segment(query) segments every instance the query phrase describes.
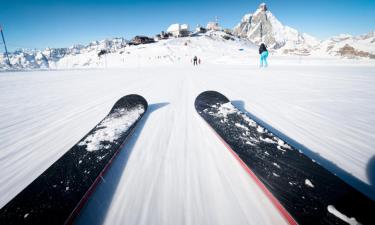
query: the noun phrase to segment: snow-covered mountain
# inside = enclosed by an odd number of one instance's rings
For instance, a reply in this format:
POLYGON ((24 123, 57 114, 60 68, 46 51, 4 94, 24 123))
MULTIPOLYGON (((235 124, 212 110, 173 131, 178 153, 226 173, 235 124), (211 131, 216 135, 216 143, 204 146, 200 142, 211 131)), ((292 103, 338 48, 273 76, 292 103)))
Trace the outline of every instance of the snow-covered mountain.
POLYGON ((249 57, 257 57, 257 46, 262 42, 266 43, 273 55, 282 56, 288 55, 301 56, 312 56, 316 58, 331 57, 338 59, 342 58, 375 59, 375 31, 361 36, 342 35, 323 41, 284 25, 271 13, 266 4, 262 3, 254 13, 246 14, 238 25, 234 27, 232 34, 227 30, 209 29, 208 33, 197 32, 188 37, 173 38, 166 40, 159 40, 155 43, 146 45, 132 46, 123 38, 115 38, 99 41, 95 41, 87 45, 77 45, 67 48, 47 48, 43 50, 30 50, 22 49, 9 53, 11 68, 8 64, 4 55, 0 54, 0 70, 45 69, 95 68, 107 66, 112 67, 120 67, 137 64, 145 61, 156 64, 162 64, 181 61, 190 61, 190 57, 197 54, 204 58, 206 62, 224 62, 241 63, 249 60, 249 57))
POLYGON ((374 31, 367 34, 358 36, 353 36, 346 34, 344 34, 330 38, 327 40, 323 41, 320 47, 320 51, 325 52, 331 55, 349 58, 366 58, 375 59, 375 31, 374 31))
POLYGON ((256 44, 265 43, 270 48, 276 50, 281 50, 282 53, 290 53, 306 55, 319 46, 320 42, 318 39, 309 35, 298 31, 290 27, 283 25, 268 9, 267 4, 262 3, 254 13, 250 14, 246 14, 238 25, 234 27, 233 32, 236 35, 248 39, 256 44))
POLYGON ((257 48, 254 44, 247 40, 238 38, 234 36, 221 31, 209 31, 203 34, 196 34, 192 37, 172 38, 145 45, 129 45, 128 42, 121 38, 117 38, 106 40, 93 42, 86 46, 80 45, 76 45, 69 48, 49 48, 42 50, 21 50, 10 53, 9 55, 12 67, 7 66, 5 57, 0 56, 0 70, 6 70, 11 69, 15 70, 26 69, 43 69, 47 68, 52 69, 91 68, 116 67, 122 67, 142 65, 154 65, 184 63, 190 63, 191 58, 197 54, 206 63, 210 62, 215 63, 224 61, 228 62, 227 58, 235 59, 239 62, 244 59, 248 60, 248 54, 256 55, 257 48), (103 50, 105 54, 99 56, 103 50))
MULTIPOLYGON (((76 56, 85 56, 90 62, 90 58, 98 57, 98 52, 103 51, 110 53, 116 52, 120 49, 125 47, 128 42, 123 38, 113 38, 100 41, 96 41, 92 42, 85 46, 83 45, 74 45, 68 48, 47 48, 43 50, 35 50, 22 49, 9 53, 10 63, 12 67, 7 66, 7 61, 4 55, 0 55, 0 69, 37 69, 56 68, 60 67, 58 65, 65 62, 69 58, 76 56)), ((75 65, 69 65, 73 67, 75 65)))
POLYGON ((266 44, 271 50, 280 54, 295 55, 331 56, 337 56, 343 58, 360 58, 375 59, 375 31, 355 37, 350 35, 341 35, 322 41, 312 36, 305 33, 302 33, 288 26, 283 25, 272 13, 268 8, 266 4, 262 3, 254 13, 246 14, 238 25, 234 27, 233 32, 236 35, 240 37, 245 38, 258 45, 262 42, 266 44))

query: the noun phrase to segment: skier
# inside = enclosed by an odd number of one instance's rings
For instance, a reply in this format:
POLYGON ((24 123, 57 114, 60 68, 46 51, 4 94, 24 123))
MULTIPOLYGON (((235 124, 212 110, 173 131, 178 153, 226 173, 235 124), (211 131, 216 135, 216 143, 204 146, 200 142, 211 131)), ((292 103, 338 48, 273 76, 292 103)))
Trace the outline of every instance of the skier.
POLYGON ((198 65, 197 62, 198 59, 197 56, 194 56, 193 60, 193 64, 194 66, 198 65))
POLYGON ((199 57, 198 62, 199 66, 201 63, 201 59, 199 57))
POLYGON ((260 67, 266 67, 268 66, 267 59, 268 55, 268 51, 266 45, 263 43, 262 42, 259 48, 260 60, 260 67))

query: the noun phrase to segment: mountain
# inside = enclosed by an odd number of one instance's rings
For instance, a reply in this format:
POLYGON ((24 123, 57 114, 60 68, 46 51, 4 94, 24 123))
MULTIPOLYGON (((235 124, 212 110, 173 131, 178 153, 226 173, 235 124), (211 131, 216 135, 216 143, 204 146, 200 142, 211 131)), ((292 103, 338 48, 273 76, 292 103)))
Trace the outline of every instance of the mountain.
POLYGON ((85 46, 81 45, 76 45, 69 48, 49 48, 42 50, 19 50, 9 54, 12 67, 7 66, 5 58, 0 54, 0 70, 50 69, 94 68, 119 67, 157 65, 183 63, 190 63, 190 60, 196 55, 201 58, 204 63, 219 63, 232 62, 241 63, 248 60, 250 55, 257 58, 257 46, 247 40, 236 37, 222 31, 208 31, 205 33, 195 33, 192 37, 171 38, 164 40, 160 40, 154 43, 148 44, 132 45, 121 38, 116 38, 93 42, 85 46))
POLYGON ((22 49, 9 53, 11 68, 7 63, 4 55, 0 54, 0 70, 48 69, 95 68, 110 66, 120 67, 138 64, 145 61, 157 64, 173 63, 181 61, 190 61, 190 57, 197 54, 205 58, 206 62, 215 63, 219 62, 244 63, 251 57, 258 58, 257 47, 263 41, 274 55, 281 56, 289 55, 306 56, 312 56, 316 58, 324 58, 331 57, 335 59, 345 58, 366 59, 375 59, 375 31, 361 36, 341 35, 323 41, 284 25, 273 15, 266 4, 262 3, 254 13, 244 15, 238 26, 235 26, 232 33, 227 28, 223 32, 217 22, 213 23, 215 27, 206 33, 200 30, 187 37, 174 38, 166 40, 160 40, 153 44, 134 46, 123 38, 115 38, 92 42, 87 45, 77 45, 67 48, 47 48, 43 50, 32 50, 22 49))
POLYGON ((269 11, 266 4, 262 3, 254 13, 245 15, 239 24, 233 28, 233 33, 239 37, 246 38, 256 44, 265 43, 270 49, 277 50, 281 50, 282 53, 290 53, 307 55, 319 46, 320 42, 318 39, 304 33, 301 33, 291 27, 285 26, 269 11))
POLYGON ((375 31, 360 36, 342 35, 336 36, 324 41, 321 41, 316 38, 305 33, 302 33, 293 28, 284 25, 274 16, 265 3, 262 3, 254 13, 244 15, 240 23, 233 28, 233 34, 246 39, 255 44, 265 43, 271 51, 281 54, 306 56, 311 55, 322 57, 332 56, 344 58, 354 58, 375 59, 375 31))
MULTIPOLYGON (((123 38, 113 38, 100 41, 95 41, 85 46, 83 45, 74 45, 68 48, 47 48, 43 50, 35 50, 22 49, 9 53, 10 62, 12 66, 11 68, 7 65, 7 61, 3 55, 0 55, 0 69, 36 69, 59 68, 63 67, 68 68, 74 67, 74 64, 70 64, 66 60, 72 57, 77 56, 83 56, 88 61, 92 58, 98 57, 98 52, 103 51, 106 53, 111 53, 116 52, 120 49, 124 48, 128 42, 123 38), (65 66, 60 65, 64 63, 65 66)), ((86 61, 82 64, 88 63, 86 61)))
POLYGON ((375 31, 374 31, 364 35, 354 36, 344 34, 330 38, 327 40, 322 42, 320 49, 321 51, 326 52, 330 55, 334 56, 338 56, 348 58, 366 58, 375 59, 375 31))

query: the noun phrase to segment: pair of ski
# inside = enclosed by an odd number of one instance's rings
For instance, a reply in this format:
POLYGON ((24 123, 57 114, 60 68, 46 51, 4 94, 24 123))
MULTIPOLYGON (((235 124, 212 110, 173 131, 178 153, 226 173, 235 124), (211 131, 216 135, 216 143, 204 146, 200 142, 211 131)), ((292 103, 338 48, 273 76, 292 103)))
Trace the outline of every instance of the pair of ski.
MULTIPOLYGON (((375 206, 374 202, 310 159, 300 152, 260 126, 247 115, 232 105, 228 99, 220 93, 212 91, 202 92, 196 99, 195 108, 199 114, 216 133, 244 168, 260 187, 286 220, 291 224, 355 224, 356 222, 364 224, 374 224, 374 218, 375 206)), ((146 100, 138 95, 128 95, 117 101, 107 116, 75 145, 20 193, 0 210, 0 224, 71 224, 112 162, 134 130, 137 124, 147 110, 148 105, 146 100)))

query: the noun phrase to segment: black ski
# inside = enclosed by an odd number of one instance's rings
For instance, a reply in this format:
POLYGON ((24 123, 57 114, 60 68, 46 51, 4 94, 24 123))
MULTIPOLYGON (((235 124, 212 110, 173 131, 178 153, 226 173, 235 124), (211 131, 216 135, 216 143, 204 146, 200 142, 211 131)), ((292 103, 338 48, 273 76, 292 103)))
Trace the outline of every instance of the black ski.
POLYGON ((145 99, 138 95, 127 95, 117 101, 107 116, 84 137, 29 185, 21 192, 0 210, 0 224, 52 224, 70 224, 84 204, 117 154, 121 149, 127 138, 130 137, 136 125, 147 110, 148 105, 145 99))
POLYGON ((259 125, 247 115, 232 105, 224 95, 214 91, 207 91, 200 94, 195 101, 195 107, 200 116, 208 123, 245 167, 255 178, 266 193, 271 193, 271 199, 290 224, 345 224, 357 222, 363 224, 375 224, 375 202, 370 199, 312 160, 299 151, 259 125), (279 208, 277 204, 283 205, 279 208), (285 215, 284 211, 289 214, 285 215))

